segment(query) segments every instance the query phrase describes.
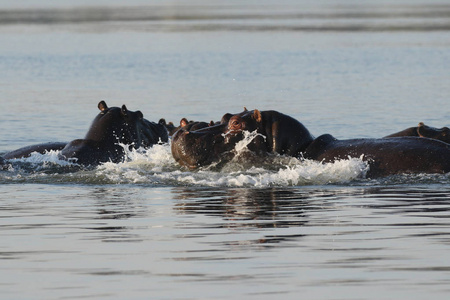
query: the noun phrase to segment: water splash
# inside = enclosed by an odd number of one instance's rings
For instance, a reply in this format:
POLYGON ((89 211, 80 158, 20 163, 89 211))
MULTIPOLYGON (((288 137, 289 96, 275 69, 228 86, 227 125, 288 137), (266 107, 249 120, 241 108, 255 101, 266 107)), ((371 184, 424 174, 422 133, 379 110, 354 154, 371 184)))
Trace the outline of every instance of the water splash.
POLYGON ((24 158, 10 159, 9 161, 12 163, 17 163, 28 164, 38 169, 43 169, 48 168, 54 166, 78 166, 75 161, 70 161, 61 159, 59 150, 51 150, 42 154, 37 152, 30 153, 30 156, 24 158))
POLYGON ((360 158, 350 158, 330 163, 299 159, 280 155, 269 155, 262 157, 248 151, 247 146, 253 138, 258 137, 257 133, 248 133, 235 150, 237 154, 235 158, 219 171, 207 168, 196 171, 188 171, 179 166, 172 157, 169 144, 155 145, 149 149, 137 149, 130 150, 125 146, 126 158, 122 163, 106 163, 94 168, 86 168, 59 158, 59 151, 53 151, 43 154, 33 153, 30 157, 26 158, 11 160, 11 167, 6 170, 0 171, 0 183, 51 183, 90 184, 136 184, 148 186, 199 186, 222 187, 252 187, 259 188, 281 186, 325 185, 329 184, 358 185, 375 185, 398 184, 415 182, 424 183, 448 184, 450 180, 450 174, 442 175, 399 175, 392 178, 385 178, 374 180, 364 179, 369 166, 360 158))
POLYGON ((243 139, 236 144, 234 149, 238 154, 248 150, 248 145, 257 137, 262 137, 265 141, 267 137, 257 132, 256 130, 252 132, 244 130, 242 133, 243 133, 243 139))
POLYGON ((269 155, 262 157, 249 151, 247 147, 254 138, 262 135, 255 132, 244 132, 244 139, 237 144, 234 150, 236 154, 235 158, 218 171, 208 167, 193 172, 182 169, 173 159, 170 150, 170 145, 157 145, 145 151, 125 149, 127 158, 125 162, 117 164, 107 163, 100 166, 96 169, 96 175, 114 183, 154 184, 169 185, 196 186, 239 187, 255 187, 288 186, 319 184, 344 183, 364 176, 368 169, 368 165, 360 159, 352 158, 331 163, 323 163, 315 161, 302 160, 292 157, 277 155, 269 155))

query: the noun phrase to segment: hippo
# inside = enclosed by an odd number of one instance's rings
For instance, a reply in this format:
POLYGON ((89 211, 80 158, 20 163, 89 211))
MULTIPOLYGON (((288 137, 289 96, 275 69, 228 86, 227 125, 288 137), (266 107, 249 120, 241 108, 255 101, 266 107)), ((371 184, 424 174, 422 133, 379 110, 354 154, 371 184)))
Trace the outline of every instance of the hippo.
POLYGON ((171 136, 180 128, 178 128, 171 122, 167 123, 167 121, 163 118, 161 118, 158 123, 164 126, 166 130, 167 131, 169 136, 171 136))
POLYGON ((178 163, 191 169, 214 164, 218 165, 228 162, 235 156, 234 149, 236 144, 243 139, 245 131, 256 132, 257 136, 247 145, 248 149, 254 153, 264 155, 270 153, 291 156, 301 159, 308 159, 327 162, 332 162, 339 159, 360 158, 368 163, 369 169, 366 176, 372 178, 404 173, 445 173, 450 172, 450 145, 438 140, 410 136, 375 139, 360 139, 338 140, 328 134, 315 138, 303 124, 291 117, 276 111, 262 111, 254 110, 231 116, 228 122, 210 127, 192 131, 181 129, 173 135, 171 148, 173 157, 178 163))
POLYGON ((99 101, 98 106, 100 112, 93 121, 84 139, 77 139, 67 143, 61 142, 38 144, 25 147, 6 153, 3 157, 4 160, 27 157, 33 152, 44 153, 51 150, 60 150, 60 155, 61 159, 73 160, 82 165, 96 165, 110 161, 116 163, 122 161, 125 155, 125 151, 122 145, 127 145, 128 147, 136 149, 140 147, 148 148, 155 144, 168 142, 168 133, 163 124, 155 123, 144 119, 141 111, 129 111, 125 105, 121 107, 108 107, 105 101, 99 101))
POLYGON ((422 121, 415 127, 411 127, 399 132, 387 136, 384 138, 396 137, 409 136, 422 137, 434 139, 442 141, 446 143, 450 144, 450 130, 448 127, 444 127, 440 128, 440 129, 425 125, 422 121))
POLYGON ((369 178, 381 177, 398 174, 431 173, 446 173, 450 172, 450 145, 437 140, 406 136, 407 137, 375 138, 367 138, 339 140, 328 134, 324 134, 316 138, 303 153, 303 158, 325 162, 332 162, 342 159, 348 159, 349 157, 360 158, 368 163, 369 169, 366 175, 369 178))
POLYGON ((232 151, 237 143, 244 138, 244 131, 256 131, 259 135, 255 137, 248 147, 251 151, 259 153, 277 153, 292 156, 299 156, 301 152, 305 150, 308 144, 312 142, 314 138, 302 124, 293 118, 276 111, 249 111, 245 109, 242 113, 236 114, 231 116, 227 114, 221 119, 229 120, 215 125, 196 130, 190 130, 184 127, 177 131, 172 138, 171 148, 174 159, 182 165, 192 169, 218 162, 225 162, 231 159, 234 155, 232 151))

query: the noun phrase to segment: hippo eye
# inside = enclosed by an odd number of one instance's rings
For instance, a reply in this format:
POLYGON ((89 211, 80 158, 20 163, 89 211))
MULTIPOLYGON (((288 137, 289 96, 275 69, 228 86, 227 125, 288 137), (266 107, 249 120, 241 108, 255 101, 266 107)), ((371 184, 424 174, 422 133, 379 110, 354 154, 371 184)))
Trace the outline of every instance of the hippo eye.
POLYGON ((228 128, 233 131, 237 131, 244 130, 246 125, 244 120, 242 118, 236 117, 230 118, 228 128))
POLYGON ((233 130, 238 130, 242 128, 242 123, 237 119, 233 119, 235 120, 231 120, 230 124, 230 128, 233 130))

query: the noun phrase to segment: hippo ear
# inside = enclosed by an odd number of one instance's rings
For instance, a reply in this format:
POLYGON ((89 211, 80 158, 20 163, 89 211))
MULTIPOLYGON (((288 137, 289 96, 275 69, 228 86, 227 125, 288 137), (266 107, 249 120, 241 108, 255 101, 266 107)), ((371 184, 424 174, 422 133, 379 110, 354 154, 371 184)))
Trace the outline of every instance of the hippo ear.
POLYGON ((189 122, 188 121, 186 118, 182 118, 180 121, 180 126, 183 127, 187 125, 188 125, 189 122))
POLYGON ((254 111, 253 117, 257 122, 261 122, 262 120, 262 116, 260 111, 256 109, 254 111))
POLYGON ((247 112, 248 110, 244 105, 244 112, 247 112))
POLYGON ((121 109, 121 111, 122 115, 127 116, 128 112, 127 108, 124 104, 121 109))
POLYGON ((417 127, 416 130, 417 133, 419 137, 423 137, 421 133, 422 129, 422 127, 426 126, 425 125, 424 122, 420 122, 417 127))
POLYGON ((98 107, 100 111, 104 111, 108 109, 106 102, 102 100, 102 102, 101 100, 98 104, 98 107))

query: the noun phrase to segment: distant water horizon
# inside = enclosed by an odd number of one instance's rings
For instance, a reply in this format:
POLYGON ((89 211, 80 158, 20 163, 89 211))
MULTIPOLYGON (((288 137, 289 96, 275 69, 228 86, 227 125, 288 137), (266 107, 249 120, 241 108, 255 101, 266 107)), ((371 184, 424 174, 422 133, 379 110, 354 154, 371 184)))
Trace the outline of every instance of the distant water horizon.
POLYGON ((60 1, 56 3, 48 1, 1 1, 0 6, 0 25, 28 24, 45 25, 98 22, 121 22, 124 29, 128 26, 124 23, 148 22, 157 24, 151 24, 145 30, 166 30, 171 31, 202 30, 210 31, 227 30, 274 31, 415 31, 448 30, 450 26, 450 4, 443 1, 433 1, 428 3, 400 1, 371 1, 362 3, 350 1, 322 1, 318 3, 311 3, 307 1, 263 1, 259 2, 251 1, 243 2, 233 1, 224 3, 219 1, 158 1, 150 3, 146 1, 132 1, 125 4, 120 1, 97 1, 93 3, 86 1, 60 1))

